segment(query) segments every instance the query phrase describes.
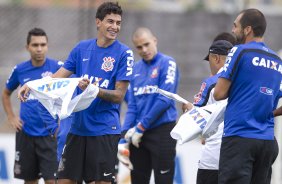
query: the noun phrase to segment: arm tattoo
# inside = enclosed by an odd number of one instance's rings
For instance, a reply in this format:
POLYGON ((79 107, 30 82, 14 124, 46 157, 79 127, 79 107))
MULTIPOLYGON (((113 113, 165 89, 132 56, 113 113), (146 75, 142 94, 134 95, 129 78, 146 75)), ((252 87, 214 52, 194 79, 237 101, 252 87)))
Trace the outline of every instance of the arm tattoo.
POLYGON ((129 82, 125 81, 117 81, 115 85, 115 89, 113 90, 101 89, 100 87, 99 91, 98 96, 99 97, 104 100, 115 103, 121 103, 125 95, 129 82))

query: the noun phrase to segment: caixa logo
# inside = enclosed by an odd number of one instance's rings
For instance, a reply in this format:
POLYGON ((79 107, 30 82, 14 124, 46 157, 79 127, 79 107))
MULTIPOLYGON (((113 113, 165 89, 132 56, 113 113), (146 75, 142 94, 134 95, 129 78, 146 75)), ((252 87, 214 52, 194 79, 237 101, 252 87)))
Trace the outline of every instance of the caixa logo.
POLYGON ((47 83, 43 85, 38 87, 38 91, 43 91, 47 92, 62 88, 67 86, 70 82, 69 80, 62 80, 64 81, 59 81, 47 83))
POLYGON ((6 161, 7 161, 5 153, 3 150, 0 150, 0 180, 6 180, 10 179, 8 177, 7 165, 6 161))
POLYGON ((202 130, 203 130, 207 123, 207 122, 203 115, 195 108, 192 109, 188 112, 190 116, 193 120, 193 121, 197 123, 202 130))
POLYGON ((260 87, 260 92, 267 95, 273 95, 273 90, 269 88, 265 87, 260 87))

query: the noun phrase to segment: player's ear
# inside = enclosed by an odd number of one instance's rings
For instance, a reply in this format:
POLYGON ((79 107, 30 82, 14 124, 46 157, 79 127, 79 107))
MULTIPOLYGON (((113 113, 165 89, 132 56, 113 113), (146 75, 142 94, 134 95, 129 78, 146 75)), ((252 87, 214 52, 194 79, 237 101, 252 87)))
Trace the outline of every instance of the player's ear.
POLYGON ((156 45, 158 42, 156 37, 153 38, 156 45))
POLYGON ((220 55, 218 54, 214 54, 215 60, 216 60, 216 64, 219 64, 220 62, 220 55))
POLYGON ((249 35, 252 30, 252 27, 250 26, 246 26, 248 27, 244 28, 244 34, 245 36, 249 35))
POLYGON ((98 18, 95 19, 97 27, 98 28, 99 28, 102 21, 98 18))

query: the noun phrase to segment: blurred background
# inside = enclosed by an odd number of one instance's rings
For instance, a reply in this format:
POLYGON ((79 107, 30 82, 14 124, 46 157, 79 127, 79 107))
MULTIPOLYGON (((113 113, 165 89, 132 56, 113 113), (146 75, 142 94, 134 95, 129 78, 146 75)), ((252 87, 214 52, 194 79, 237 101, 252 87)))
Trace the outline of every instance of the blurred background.
MULTIPOLYGON (((158 47, 160 51, 175 58, 180 69, 181 77, 179 88, 179 94, 192 102, 194 94, 198 92, 202 80, 210 75, 208 63, 203 60, 214 37, 221 32, 230 32, 235 18, 240 11, 247 8, 259 8, 266 16, 268 25, 265 36, 265 42, 275 51, 281 51, 282 47, 282 0, 118 0, 124 11, 122 29, 118 39, 134 49, 131 40, 131 35, 136 28, 140 26, 145 26, 150 28, 154 32, 158 39, 158 47)), ((2 94, 5 83, 15 65, 21 62, 29 59, 29 55, 25 48, 27 32, 34 27, 38 27, 42 28, 46 31, 49 38, 49 48, 48 57, 64 61, 67 57, 70 51, 78 41, 95 37, 96 33, 95 18, 96 9, 104 0, 0 0, 0 90, 2 94)), ((1 104, 0 109, 0 135, 8 136, 13 135, 13 130, 8 126, 7 118, 1 104)), ((277 173, 282 173, 280 156, 276 162, 273 183, 281 183, 282 179, 277 173)), ((7 182, 10 176, 9 173, 12 168, 12 164, 8 164, 7 178, 1 166, 0 169, 0 182, 7 182)), ((15 112, 19 112, 19 102, 16 97, 16 92, 13 93, 13 104, 15 112)), ((0 138, 0 145, 10 143, 0 138)), ((123 106, 122 115, 122 119, 127 106, 123 106)), ((0 147, 0 163, 3 160, 1 156, 2 152, 0 147)), ((280 131, 278 122, 276 131, 280 131)), ((140 59, 136 53, 135 55, 136 60, 140 59)), ((280 135, 277 138, 281 144, 280 135)), ((13 152, 8 155, 13 158, 13 152)), ((178 183, 190 183, 182 180, 183 181, 178 183)))

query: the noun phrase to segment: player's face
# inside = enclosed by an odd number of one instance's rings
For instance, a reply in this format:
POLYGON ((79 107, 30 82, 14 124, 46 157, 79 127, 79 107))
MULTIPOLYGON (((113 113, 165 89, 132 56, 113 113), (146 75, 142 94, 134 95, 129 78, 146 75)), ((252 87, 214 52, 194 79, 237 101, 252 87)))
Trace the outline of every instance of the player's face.
POLYGON ((146 61, 151 61, 157 53, 157 41, 155 37, 146 33, 143 34, 139 36, 134 38, 133 41, 134 44, 136 48, 139 55, 146 61))
POLYGON ((242 19, 242 14, 240 14, 235 20, 233 24, 232 31, 232 32, 235 36, 237 40, 237 42, 241 44, 244 43, 245 43, 246 39, 246 36, 244 34, 244 30, 241 25, 240 22, 241 17, 242 19))
POLYGON ((210 53, 209 56, 209 62, 211 74, 214 75, 217 73, 217 65, 219 57, 219 55, 210 53))
POLYGON ((32 60, 36 62, 41 62, 45 60, 45 57, 48 50, 47 39, 45 36, 31 36, 30 44, 26 45, 26 48, 29 52, 32 60))
POLYGON ((104 19, 103 20, 97 19, 96 18, 96 22, 98 30, 98 31, 103 38, 109 40, 114 40, 116 39, 121 28, 121 17, 120 15, 111 13, 111 14, 106 15, 104 19))

